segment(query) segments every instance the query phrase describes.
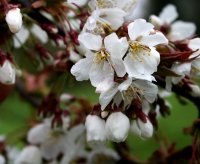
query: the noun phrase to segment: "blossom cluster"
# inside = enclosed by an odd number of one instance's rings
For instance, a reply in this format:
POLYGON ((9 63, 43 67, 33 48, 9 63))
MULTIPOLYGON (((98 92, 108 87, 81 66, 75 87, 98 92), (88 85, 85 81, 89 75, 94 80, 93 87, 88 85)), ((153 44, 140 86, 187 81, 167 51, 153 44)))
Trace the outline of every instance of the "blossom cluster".
MULTIPOLYGON (((131 120, 132 124, 132 131, 144 138, 152 137, 153 133, 153 126, 148 116, 150 105, 157 99, 158 89, 155 76, 160 70, 164 62, 171 59, 174 59, 166 65, 167 70, 172 72, 178 76, 167 76, 163 74, 167 83, 166 87, 170 92, 172 84, 176 84, 182 80, 185 76, 190 74, 193 69, 199 70, 199 38, 194 38, 195 28, 195 24, 181 21, 175 21, 178 15, 175 6, 170 4, 163 9, 159 16, 152 15, 149 22, 143 19, 137 19, 127 22, 126 18, 135 7, 135 1, 130 0, 124 1, 119 4, 118 1, 110 1, 104 0, 102 1, 93 1, 89 4, 91 12, 78 38, 80 45, 85 48, 85 57, 81 59, 72 67, 71 72, 78 81, 89 80, 96 89, 96 93, 100 93, 99 102, 102 112, 107 113, 105 117, 94 115, 89 115, 86 120, 87 137, 88 141, 95 140, 111 140, 115 142, 121 142, 125 140, 128 134, 131 120), (128 118, 126 114, 130 109, 135 119, 128 118)), ((190 87, 199 88, 191 84, 190 87)))
MULTIPOLYGON (((134 10, 138 2, 134 0, 77 0, 59 1, 57 6, 51 3, 47 4, 42 0, 31 3, 31 7, 36 10, 30 14, 21 13, 20 6, 14 5, 8 6, 5 15, 5 20, 11 33, 5 34, 12 37, 13 46, 17 49, 23 48, 27 51, 26 44, 29 44, 31 37, 35 49, 40 55, 36 57, 28 50, 29 57, 39 59, 37 67, 44 79, 54 71, 71 73, 77 81, 89 80, 92 86, 99 95, 99 102, 93 106, 87 101, 68 94, 59 94, 60 83, 56 84, 55 93, 51 92, 44 96, 39 106, 36 101, 31 102, 38 107, 37 115, 43 119, 39 121, 34 120, 27 133, 26 139, 29 145, 25 146, 22 151, 16 151, 13 156, 13 150, 4 145, 2 152, 6 152, 6 157, 0 154, 0 163, 5 163, 6 158, 15 164, 29 163, 38 164, 46 163, 53 164, 64 164, 81 161, 91 163, 98 159, 99 154, 111 159, 115 162, 119 160, 119 154, 105 145, 106 141, 120 143, 126 140, 130 131, 144 139, 152 137, 157 127, 158 116, 167 114, 169 105, 164 99, 158 82, 163 81, 165 91, 171 92, 176 84, 185 86, 194 98, 200 96, 200 88, 193 82, 199 74, 200 66, 200 38, 195 36, 196 27, 194 23, 177 20, 178 16, 176 7, 170 4, 165 7, 158 16, 152 14, 148 20, 134 18, 134 10), (22 16, 28 17, 27 21, 34 20, 34 24, 23 25, 22 16), (57 50, 55 54, 45 47, 51 45, 57 50), (78 103, 78 108, 73 105, 78 103)), ((15 79, 23 76, 26 82, 28 75, 19 70, 11 54, 0 50, 0 83, 11 85, 15 83, 15 79)), ((28 86, 28 90, 33 90, 39 86, 28 86)), ((4 143, 3 138, 0 143, 4 143)))

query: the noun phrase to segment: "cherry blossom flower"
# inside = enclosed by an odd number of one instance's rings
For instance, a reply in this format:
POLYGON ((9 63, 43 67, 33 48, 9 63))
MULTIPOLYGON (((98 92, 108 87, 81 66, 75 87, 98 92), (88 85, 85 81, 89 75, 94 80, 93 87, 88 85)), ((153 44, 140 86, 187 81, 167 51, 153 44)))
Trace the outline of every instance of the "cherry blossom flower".
POLYGON ((144 80, 136 79, 128 78, 127 80, 120 84, 115 83, 110 89, 105 92, 102 92, 99 98, 100 106, 101 104, 101 108, 103 111, 106 107, 111 101, 113 99, 115 104, 118 106, 121 102, 122 101, 124 101, 124 107, 125 107, 129 106, 134 98, 138 98, 142 100, 145 99, 149 102, 151 103, 154 102, 157 96, 158 91, 158 87, 154 84, 148 81, 144 80))
POLYGON ((107 84, 108 86, 103 89, 103 90, 107 90, 113 82, 114 75, 114 71, 116 72, 117 76, 122 77, 124 76, 126 72, 123 63, 122 58, 126 52, 128 47, 128 44, 126 38, 123 38, 119 39, 115 33, 113 33, 109 35, 104 38, 104 42, 102 41, 103 39, 100 35, 96 35, 88 33, 84 33, 79 35, 79 41, 86 47, 92 51, 88 51, 85 55, 87 57, 80 60, 72 67, 71 72, 76 78, 79 81, 86 80, 90 79, 91 83, 94 87, 97 87, 97 90, 102 90, 102 83, 103 84, 107 84))
POLYGON ((164 30, 166 33, 167 37, 170 41, 174 41, 181 40, 189 38, 193 36, 196 30, 196 27, 194 23, 181 21, 175 21, 178 16, 178 14, 175 6, 171 4, 168 4, 162 11, 159 15, 158 17, 154 15, 153 14, 150 18, 151 23, 155 25, 155 27, 159 29, 164 28, 166 28, 166 30, 164 30))
POLYGON ((128 53, 124 59, 124 64, 127 72, 130 77, 132 77, 151 81, 155 79, 152 76, 152 74, 157 71, 157 67, 160 61, 160 54, 156 51, 155 46, 161 44, 166 44, 169 42, 168 41, 162 33, 154 31, 153 28, 154 27, 151 23, 147 23, 144 19, 138 19, 128 25, 128 33, 130 38, 129 45, 129 49, 128 53))
POLYGON ((124 22, 124 18, 126 14, 124 11, 118 8, 101 8, 103 9, 98 9, 94 10, 89 18, 88 18, 84 28, 86 30, 92 31, 99 30, 98 28, 105 27, 111 30, 117 30, 124 22))
POLYGON ((7 14, 6 13, 6 17, 5 19, 11 32, 14 33, 16 33, 20 31, 22 24, 22 15, 19 8, 14 8, 10 10, 9 10, 7 14))
POLYGON ((116 30, 124 23, 125 19, 125 17, 129 15, 133 10, 135 6, 136 2, 136 0, 126 0, 122 1, 118 0, 94 0, 89 2, 89 5, 92 12, 85 25, 84 29, 86 29, 90 31, 99 31, 98 33, 101 33, 100 30, 102 26, 111 30, 116 30))
POLYGON ((42 157, 43 157, 48 160, 52 159, 56 159, 57 156, 61 153, 65 154, 68 148, 67 149, 67 144, 76 144, 74 143, 77 137, 83 133, 84 129, 83 125, 76 126, 69 130, 65 130, 67 129, 65 125, 63 128, 63 130, 56 129, 52 129, 51 127, 50 120, 46 120, 45 122, 37 125, 30 130, 28 134, 28 141, 32 144, 38 144, 40 145, 42 157), (75 135, 72 137, 70 137, 70 135, 75 135))

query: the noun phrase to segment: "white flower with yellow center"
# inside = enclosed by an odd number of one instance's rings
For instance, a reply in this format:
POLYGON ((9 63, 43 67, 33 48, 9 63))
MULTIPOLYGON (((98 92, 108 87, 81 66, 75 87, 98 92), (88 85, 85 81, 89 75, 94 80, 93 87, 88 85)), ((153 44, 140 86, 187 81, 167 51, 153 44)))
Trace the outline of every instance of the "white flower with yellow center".
POLYGON ((155 25, 156 28, 160 29, 162 26, 167 28, 166 33, 167 38, 171 41, 174 41, 186 39, 192 37, 194 34, 196 30, 196 27, 194 23, 181 21, 175 21, 178 16, 178 14, 175 6, 171 4, 168 4, 161 12, 158 17, 154 15, 150 16, 150 22, 155 25))
POLYGON ((122 10, 118 8, 101 8, 103 9, 98 9, 94 10, 89 18, 88 18, 86 23, 85 24, 84 29, 86 29, 90 31, 94 31, 99 29, 97 28, 102 28, 100 27, 106 28, 110 30, 116 30, 120 27, 121 27, 124 22, 124 18, 126 15, 126 13, 122 10))
POLYGON ((147 80, 150 81, 154 80, 154 77, 152 77, 152 74, 157 71, 157 67, 160 61, 160 54, 156 51, 155 46, 161 44, 166 44, 169 42, 168 41, 164 35, 160 32, 155 31, 153 30, 154 26, 150 23, 147 22, 143 19, 138 19, 128 25, 128 33, 130 38, 129 45, 129 51, 125 58, 124 57, 124 62, 126 70, 130 77, 147 80))
POLYGON ((87 57, 80 60, 72 67, 71 72, 76 78, 79 81, 86 80, 90 79, 91 82, 94 87, 97 87, 97 92, 101 92, 108 89, 113 82, 114 75, 114 71, 118 77, 123 77, 126 73, 125 67, 124 67, 122 59, 128 48, 128 43, 125 37, 119 39, 117 35, 113 33, 105 37, 103 42, 103 38, 99 35, 95 35, 90 33, 81 33, 78 38, 80 42, 81 43, 88 49, 89 49, 87 53, 84 55, 87 57))
POLYGON ((105 28, 111 30, 117 30, 123 24, 125 20, 123 19, 132 13, 134 8, 136 4, 136 0, 122 0, 124 1, 118 0, 93 0, 89 2, 90 11, 91 10, 92 11, 91 15, 88 19, 84 27, 84 31, 86 29, 93 32, 100 33, 102 32, 102 28, 105 28))
POLYGON ((144 99, 148 101, 150 103, 154 102, 157 96, 158 91, 158 87, 154 84, 150 82, 149 81, 136 79, 128 78, 127 80, 120 84, 115 83, 110 89, 105 92, 102 92, 99 99, 99 102, 101 106, 101 109, 104 110, 109 103, 110 103, 112 99, 113 101, 117 106, 123 101, 124 103, 124 107, 126 107, 130 105, 133 99, 139 99, 143 100, 144 99))

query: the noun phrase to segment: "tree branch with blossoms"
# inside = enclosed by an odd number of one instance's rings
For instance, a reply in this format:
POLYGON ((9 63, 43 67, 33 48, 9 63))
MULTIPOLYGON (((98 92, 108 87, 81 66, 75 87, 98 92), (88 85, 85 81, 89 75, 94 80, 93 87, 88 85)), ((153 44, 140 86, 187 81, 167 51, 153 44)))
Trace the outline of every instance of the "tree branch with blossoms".
MULTIPOLYGON (((200 38, 195 36, 196 27, 194 23, 177 20, 178 14, 176 7, 170 4, 165 7, 158 16, 152 14, 148 21, 144 19, 134 19, 134 13, 135 7, 139 1, 133 0, 66 0, 51 1, 47 0, 27 1, 12 1, 0 0, 1 21, 0 32, 1 36, 0 43, 0 86, 3 90, 0 101, 4 101, 10 92, 14 88, 25 101, 33 106, 36 112, 27 123, 28 128, 25 135, 18 137, 23 144, 22 150, 16 146, 10 147, 5 137, 0 138, 0 164, 9 163, 20 164, 24 163, 43 164, 92 163, 143 163, 132 154, 127 139, 129 133, 133 133, 142 139, 148 139, 155 136, 154 132, 159 128, 159 116, 165 117, 172 112, 162 92, 172 93, 185 98, 196 105, 199 114, 191 128, 184 130, 193 136, 193 140, 190 145, 178 151, 173 144, 158 148, 145 163, 164 163, 183 162, 198 163, 200 159, 199 153, 200 101, 200 89, 197 82, 200 68, 200 38), (99 100, 95 105, 86 98, 81 98, 72 94, 68 90, 71 83, 82 86, 75 81, 87 81, 99 96, 99 100), (107 143, 114 143, 112 148, 107 143)), ((87 94, 88 83, 83 82, 85 95, 87 94)))

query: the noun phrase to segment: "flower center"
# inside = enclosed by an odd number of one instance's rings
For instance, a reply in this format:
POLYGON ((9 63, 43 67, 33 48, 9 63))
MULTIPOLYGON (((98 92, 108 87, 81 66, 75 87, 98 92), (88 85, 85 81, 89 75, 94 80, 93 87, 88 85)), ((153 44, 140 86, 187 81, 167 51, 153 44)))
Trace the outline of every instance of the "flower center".
POLYGON ((113 7, 113 3, 110 1, 98 0, 97 3, 98 3, 98 7, 101 8, 112 8, 113 7))
POLYGON ((131 102, 134 98, 139 98, 140 100, 140 95, 142 94, 142 90, 136 87, 130 86, 129 86, 127 90, 122 92, 122 96, 124 100, 127 100, 130 104, 131 102))
POLYGON ((130 50, 129 50, 131 53, 132 54, 131 57, 133 60, 138 60, 139 62, 143 62, 144 60, 145 55, 151 56, 150 55, 150 51, 152 50, 148 47, 144 45, 143 45, 137 41, 133 41, 129 43, 130 47, 130 50))
POLYGON ((94 62, 99 64, 100 62, 105 61, 109 58, 110 58, 110 55, 107 51, 103 50, 99 50, 101 51, 97 51, 95 54, 95 60, 94 58, 95 61, 94 62))

